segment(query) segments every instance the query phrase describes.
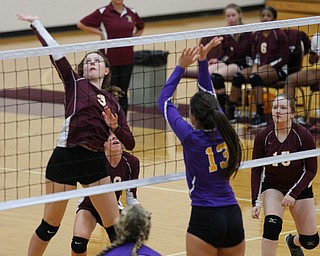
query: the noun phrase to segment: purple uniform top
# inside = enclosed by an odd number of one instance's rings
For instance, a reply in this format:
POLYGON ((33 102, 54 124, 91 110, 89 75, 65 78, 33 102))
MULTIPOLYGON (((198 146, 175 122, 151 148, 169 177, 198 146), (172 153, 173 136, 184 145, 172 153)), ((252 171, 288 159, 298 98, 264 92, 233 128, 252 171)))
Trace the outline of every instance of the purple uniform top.
MULTIPOLYGON (((106 124, 102 114, 105 106, 109 106, 112 113, 118 115, 118 121, 119 125, 117 129, 114 133, 117 137, 128 150, 132 150, 135 145, 135 141, 128 125, 123 111, 115 98, 108 92, 100 90, 88 80, 78 75, 72 68, 69 62, 63 55, 59 56, 54 55, 51 59, 61 78, 64 84, 65 94, 65 121, 56 146, 63 147, 73 147, 77 145, 81 145, 96 151, 104 151, 104 142, 109 138, 109 128, 106 124)), ((40 21, 36 20, 31 25, 34 32, 44 46, 56 46, 57 44, 43 26, 40 21)))
MULTIPOLYGON (((133 243, 126 243, 110 251, 102 255, 106 256, 127 256, 131 255, 132 249, 134 245, 133 243)), ((160 256, 160 254, 155 251, 147 246, 146 245, 142 245, 140 249, 138 251, 138 256, 160 256)))
POLYGON ((287 64, 289 60, 288 41, 286 34, 282 30, 278 29, 269 30, 269 34, 266 38, 261 30, 252 34, 251 47, 252 56, 254 63, 260 66, 269 64, 275 69, 282 69, 287 74, 287 64))
MULTIPOLYGON (((85 17, 80 21, 84 25, 92 27, 100 28, 104 35, 104 39, 111 39, 132 37, 135 26, 139 30, 144 29, 144 22, 139 16, 135 10, 124 6, 124 9, 122 13, 117 12, 114 8, 111 2, 109 5, 102 7, 85 17)), ((127 47, 120 47, 116 48, 104 49, 103 51, 110 62, 112 66, 118 66, 132 64, 133 62, 133 46, 129 46, 127 47)))
MULTIPOLYGON (((251 175, 252 203, 254 207, 260 196, 259 192, 262 181, 262 172, 265 170, 263 181, 271 185, 278 190, 291 196, 296 199, 302 191, 310 185, 317 172, 317 158, 315 157, 293 161, 289 161, 265 166, 252 168, 251 175)), ((293 123, 290 133, 284 142, 280 142, 275 135, 274 124, 272 124, 259 132, 255 138, 252 159, 257 159, 265 157, 275 156, 307 150, 314 149, 316 148, 315 142, 311 134, 308 129, 298 124, 293 123)))
MULTIPOLYGON (((107 168, 109 171, 111 179, 113 183, 131 180, 138 179, 139 175, 140 166, 139 159, 132 155, 127 152, 123 152, 122 158, 119 163, 116 167, 111 166, 107 160, 107 168)), ((131 205, 139 203, 137 199, 137 188, 132 188, 127 190, 126 194, 127 196, 127 205, 131 205)), ((95 209, 89 197, 85 197, 79 206, 79 209, 83 208, 88 210, 92 212, 94 211, 98 214, 95 209)), ((117 199, 119 201, 122 191, 115 191, 117 199)))
MULTIPOLYGON (((172 129, 178 137, 182 144, 186 169, 186 177, 192 206, 214 207, 236 205, 237 201, 235 197, 229 181, 225 177, 226 169, 221 167, 221 163, 226 161, 227 148, 224 140, 217 130, 211 131, 198 130, 193 128, 180 114, 175 106, 170 100, 185 70, 181 67, 177 66, 165 85, 159 97, 158 104, 161 112, 166 120, 170 125, 172 129)), ((213 94, 213 89, 208 68, 208 61, 199 61, 199 89, 213 94)))

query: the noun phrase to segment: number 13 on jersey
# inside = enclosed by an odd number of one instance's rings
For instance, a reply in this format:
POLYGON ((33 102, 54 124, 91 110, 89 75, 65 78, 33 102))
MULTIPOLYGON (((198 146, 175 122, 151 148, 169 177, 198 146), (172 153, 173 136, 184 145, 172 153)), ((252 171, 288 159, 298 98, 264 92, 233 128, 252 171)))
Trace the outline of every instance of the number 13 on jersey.
MULTIPOLYGON (((224 161, 220 161, 220 163, 218 163, 222 169, 226 168, 228 165, 228 161, 229 155, 228 148, 225 142, 223 143, 221 143, 216 146, 216 151, 217 153, 222 152, 223 157, 224 161)), ((212 147, 208 147, 205 151, 208 157, 209 165, 209 172, 214 172, 218 170, 218 167, 216 161, 214 157, 214 153, 213 152, 212 147)))

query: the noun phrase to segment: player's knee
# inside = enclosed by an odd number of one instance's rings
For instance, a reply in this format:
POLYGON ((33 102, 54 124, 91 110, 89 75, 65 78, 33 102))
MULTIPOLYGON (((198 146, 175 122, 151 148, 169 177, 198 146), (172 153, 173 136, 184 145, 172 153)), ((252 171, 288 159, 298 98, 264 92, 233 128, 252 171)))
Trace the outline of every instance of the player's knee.
POLYGON ((43 219, 41 223, 38 227, 35 232, 40 239, 44 241, 49 241, 57 232, 59 228, 59 226, 55 226, 57 227, 51 225, 44 220, 43 219))
POLYGON ((246 81, 243 75, 239 72, 235 73, 233 76, 232 85, 237 88, 241 89, 243 83, 244 84, 246 81))
POLYGON ((299 234, 299 241, 302 247, 308 250, 309 250, 313 249, 317 247, 319 243, 319 236, 318 231, 316 234, 312 235, 303 235, 299 234))
POLYGON ((73 236, 71 244, 71 247, 73 252, 78 254, 83 253, 87 251, 87 245, 89 241, 90 240, 81 237, 75 236, 73 236))
POLYGON ((223 76, 222 76, 219 74, 213 73, 212 75, 211 73, 211 78, 213 85, 213 86, 215 90, 224 89, 225 87, 224 80, 223 76))
POLYGON ((279 239, 279 235, 282 229, 282 220, 279 216, 273 215, 267 215, 265 218, 264 223, 264 227, 263 238, 264 238, 275 241, 279 239))
POLYGON ((249 80, 252 87, 256 87, 263 86, 263 82, 261 78, 258 74, 253 73, 253 74, 250 75, 249 80))

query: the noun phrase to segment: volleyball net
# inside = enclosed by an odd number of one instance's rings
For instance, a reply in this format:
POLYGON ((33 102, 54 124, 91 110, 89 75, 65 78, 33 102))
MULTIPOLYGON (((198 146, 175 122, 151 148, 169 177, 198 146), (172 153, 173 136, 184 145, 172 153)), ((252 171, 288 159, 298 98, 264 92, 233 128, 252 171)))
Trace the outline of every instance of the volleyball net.
MULTIPOLYGON (((180 180, 185 178, 182 148, 179 141, 161 116, 157 106, 157 98, 165 82, 177 64, 179 56, 184 48, 199 45, 201 38, 222 35, 265 30, 276 28, 302 30, 311 39, 315 33, 319 32, 320 16, 242 25, 146 36, 63 45, 52 47, 40 47, 0 52, 0 166, 0 210, 4 210, 91 195, 160 183, 180 180), (45 196, 45 171, 48 160, 55 146, 64 118, 64 92, 63 85, 55 69, 49 59, 49 55, 56 53, 64 53, 71 64, 75 67, 87 52, 103 48, 122 47, 129 45, 135 46, 135 64, 128 93, 129 101, 128 121, 136 141, 136 147, 131 153, 140 159, 140 178, 136 180, 53 194, 45 196)), ((243 144, 243 158, 242 169, 316 156, 320 155, 319 149, 251 161, 253 141, 258 129, 248 129, 248 121, 238 123, 234 126, 243 144)), ((303 88, 303 95, 297 94, 298 116, 308 113, 311 124, 317 125, 320 106, 318 96, 319 86, 303 88)), ((188 106, 190 98, 197 90, 197 79, 186 76, 182 80, 175 94, 174 101, 182 115, 188 120, 188 106)), ((253 102, 247 96, 248 88, 243 88, 242 101, 243 106, 238 106, 238 113, 244 117, 252 112, 250 106, 253 102)), ((310 65, 306 54, 304 55, 302 69, 316 69, 318 65, 310 65)), ((274 95, 279 91, 270 89, 265 92, 274 95)), ((196 63, 187 70, 197 70, 196 63)), ((228 91, 231 85, 227 83, 228 91)), ((272 100, 272 96, 265 99, 272 100)))

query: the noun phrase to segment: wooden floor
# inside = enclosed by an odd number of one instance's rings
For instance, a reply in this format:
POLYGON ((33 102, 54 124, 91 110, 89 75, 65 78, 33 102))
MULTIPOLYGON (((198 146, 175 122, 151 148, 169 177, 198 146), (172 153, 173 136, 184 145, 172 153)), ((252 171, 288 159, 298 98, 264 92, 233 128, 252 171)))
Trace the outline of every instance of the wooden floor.
MULTIPOLYGON (((139 201, 152 213, 152 229, 150 238, 147 244, 164 255, 171 256, 185 256, 185 236, 190 214, 190 201, 185 180, 138 188, 139 201)), ((26 207, 0 212, 0 255, 26 255, 29 240, 34 230, 40 222, 43 210, 42 204, 30 207, 26 207)), ((242 210, 245 227, 247 247, 246 256, 255 256, 260 255, 260 248, 263 220, 263 216, 258 220, 251 220, 250 170, 240 170, 236 179, 231 181, 242 210)), ((33 169, 44 167, 55 141, 54 134, 59 128, 61 115, 56 123, 51 117, 47 121, 48 127, 43 127, 39 120, 34 120, 28 132, 34 135, 31 139, 38 140, 49 149, 36 159, 23 159, 23 153, 28 150, 28 141, 19 145, 0 145, 0 156, 4 155, 4 149, 22 154, 17 166, 17 158, 7 159, 6 168, 10 167, 23 170, 26 166, 24 160, 28 162, 33 169), (44 142, 37 135, 40 129, 53 134, 46 137, 44 142)), ((155 34, 223 26, 225 22, 223 17, 209 16, 172 21, 148 23, 144 35, 155 34)), ((70 244, 77 200, 73 199, 69 203, 65 216, 58 234, 51 242, 45 254, 49 256, 70 255, 70 244)), ((145 128, 135 125, 132 129, 137 141, 137 155, 143 146, 153 148, 156 143, 173 143, 177 140, 173 134, 159 135, 155 138, 152 128, 145 128), (143 136, 150 133, 149 137, 143 136)), ((38 46, 38 42, 32 37, 4 39, 0 41, 0 51, 38 46)), ((68 33, 58 33, 54 35, 57 41, 61 44, 98 40, 94 36, 76 31, 68 33)), ((155 163, 166 155, 167 159, 174 158, 175 154, 181 155, 181 147, 168 152, 152 150, 139 156, 144 166, 150 163, 155 163)), ((284 235, 295 231, 294 223, 287 209, 285 216, 283 228, 279 241, 278 256, 290 255, 284 243, 284 235)), ((102 228, 97 227, 89 243, 88 255, 94 255, 105 246, 106 237, 102 228)), ((314 179, 314 187, 317 215, 318 231, 320 231, 320 175, 314 179)), ((244 14, 244 23, 258 22, 259 18, 258 10, 244 14)), ((17 117, 14 110, 6 114, 6 120, 23 120, 28 116, 22 114, 17 117)), ((183 170, 183 161, 167 165, 173 170, 183 170)), ((248 148, 252 147, 252 136, 243 137, 243 142, 248 148)), ((304 254, 308 256, 320 256, 320 248, 304 254)), ((43 178, 41 172, 34 172, 32 178, 40 180, 43 178)), ((58 117, 63 110, 59 104, 58 109, 54 108, 58 117)), ((11 128, 13 133, 17 130, 13 123, 11 128)), ((248 132, 239 126, 242 133, 248 132)), ((4 127, 0 127, 1 135, 4 127)), ((37 111, 37 106, 34 106, 34 111, 37 111)), ((165 166, 159 165, 160 170, 165 166)), ((143 170, 148 173, 147 167, 143 170)), ((19 132, 25 132, 22 128, 19 132)), ((31 178, 26 175, 25 179, 31 178)))

